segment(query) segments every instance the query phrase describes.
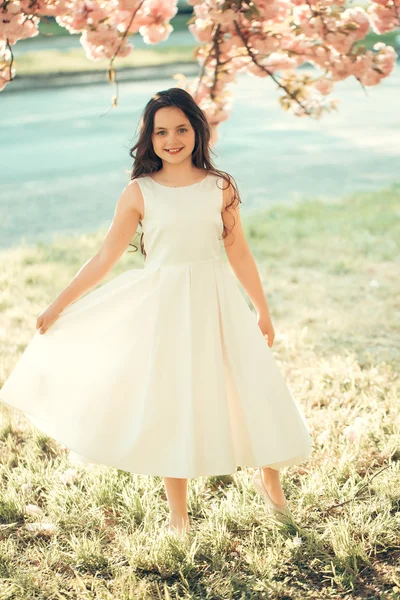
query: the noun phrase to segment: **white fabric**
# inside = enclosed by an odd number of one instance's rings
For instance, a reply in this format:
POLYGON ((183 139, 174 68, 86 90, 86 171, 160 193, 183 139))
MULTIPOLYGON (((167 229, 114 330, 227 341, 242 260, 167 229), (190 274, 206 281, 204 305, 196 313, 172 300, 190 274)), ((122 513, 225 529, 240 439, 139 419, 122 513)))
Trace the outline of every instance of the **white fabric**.
POLYGON ((131 269, 90 291, 66 308, 44 335, 36 332, 0 391, 1 400, 22 411, 34 425, 68 448, 84 462, 99 463, 135 473, 173 477, 231 474, 238 467, 272 466, 278 468, 303 462, 310 457, 312 440, 307 423, 280 371, 226 257, 222 240, 222 182, 210 172, 202 181, 192 185, 174 188, 161 185, 148 176, 138 179, 144 197, 145 215, 143 220, 144 242, 147 255, 144 268, 131 269))

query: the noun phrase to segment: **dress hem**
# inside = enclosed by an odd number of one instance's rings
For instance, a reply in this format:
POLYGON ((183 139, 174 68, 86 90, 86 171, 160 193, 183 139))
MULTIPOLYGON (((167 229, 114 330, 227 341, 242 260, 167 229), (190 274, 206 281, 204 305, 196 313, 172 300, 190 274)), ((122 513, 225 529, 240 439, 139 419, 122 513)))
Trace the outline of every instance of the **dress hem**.
POLYGON ((145 475, 155 477, 164 477, 190 479, 200 477, 207 477, 231 475, 237 472, 237 468, 244 469, 250 468, 253 469, 268 467, 279 469, 289 466, 301 464, 310 459, 310 455, 300 455, 277 462, 262 465, 244 464, 240 464, 234 465, 232 469, 220 470, 213 472, 184 475, 180 474, 169 474, 151 473, 138 470, 131 470, 112 464, 96 460, 80 453, 70 445, 64 443, 61 438, 57 439, 43 429, 33 423, 29 417, 37 421, 42 421, 52 427, 52 424, 34 415, 23 409, 17 407, 2 398, 0 389, 0 401, 22 414, 23 414, 35 429, 53 439, 59 446, 62 446, 71 452, 79 459, 78 461, 70 460, 72 464, 77 463, 83 466, 90 464, 121 470, 130 473, 140 475, 145 475))

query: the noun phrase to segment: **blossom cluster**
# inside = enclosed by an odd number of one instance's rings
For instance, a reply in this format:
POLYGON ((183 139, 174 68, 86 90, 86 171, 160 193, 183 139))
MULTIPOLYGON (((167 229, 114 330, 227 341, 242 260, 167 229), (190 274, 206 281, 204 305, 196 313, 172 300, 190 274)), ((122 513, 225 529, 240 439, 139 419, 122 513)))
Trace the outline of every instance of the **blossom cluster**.
POLYGON ((128 36, 138 32, 147 44, 155 44, 167 39, 173 28, 169 22, 177 12, 177 0, 4 0, 0 2, 0 90, 14 78, 15 70, 12 65, 12 55, 11 46, 19 40, 39 35, 38 25, 41 18, 53 16, 59 25, 66 28, 70 33, 81 33, 80 41, 88 58, 92 60, 98 60, 102 58, 112 59, 116 56, 125 57, 132 51, 133 45, 128 42, 128 36))
POLYGON ((210 121, 216 124, 228 118, 232 102, 231 85, 235 80, 238 73, 247 73, 252 76, 272 78, 283 93, 279 100, 282 108, 298 116, 320 117, 322 113, 336 108, 337 100, 327 98, 333 89, 335 82, 353 76, 364 86, 375 86, 392 72, 397 56, 395 49, 380 42, 376 43, 370 51, 360 44, 370 30, 380 34, 400 26, 400 0, 377 0, 371 3, 366 10, 360 7, 345 8, 345 0, 257 0, 253 3, 215 0, 187 0, 193 7, 195 15, 189 29, 202 44, 196 55, 202 67, 201 75, 191 82, 181 76, 180 85, 192 93, 201 107, 207 111, 210 121), (313 68, 309 71, 295 69, 307 63, 313 68))
MULTIPOLYGON (((247 73, 252 76, 273 78, 282 93, 279 101, 283 109, 299 116, 320 117, 323 112, 335 109, 337 101, 328 97, 337 81, 353 76, 364 86, 376 85, 393 71, 397 55, 393 48, 378 41, 370 51, 360 44, 370 30, 380 35, 400 26, 400 0, 375 0, 365 9, 361 7, 345 7, 346 0, 255 0, 251 2, 243 0, 187 0, 194 13, 189 25, 189 30, 199 42, 196 55, 200 68, 199 76, 189 81, 183 76, 176 74, 177 86, 188 90, 206 113, 213 130, 221 122, 228 118, 232 105, 232 85, 239 73, 247 73), (296 70, 307 63, 313 67, 312 71, 296 70)), ((21 39, 38 35, 38 24, 41 18, 51 16, 71 33, 81 33, 81 42, 89 59, 107 58, 112 62, 116 56, 124 57, 132 51, 133 46, 128 40, 129 35, 139 33, 147 44, 155 44, 168 38, 172 30, 170 21, 177 12, 177 0, 0 0, 0 90, 13 79, 15 72, 11 46, 21 39)))

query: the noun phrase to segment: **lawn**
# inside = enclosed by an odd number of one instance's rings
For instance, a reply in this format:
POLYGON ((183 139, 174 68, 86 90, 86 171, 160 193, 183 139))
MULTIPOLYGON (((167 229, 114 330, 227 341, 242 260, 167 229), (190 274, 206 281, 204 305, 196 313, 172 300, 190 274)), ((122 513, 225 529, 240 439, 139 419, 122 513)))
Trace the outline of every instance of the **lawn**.
MULTIPOLYGON (((50 49, 28 52, 18 56, 15 60, 16 71, 18 76, 31 75, 66 74, 70 73, 103 71, 105 75, 110 63, 107 59, 92 61, 87 58, 83 49, 79 48, 64 50, 50 49)), ((122 68, 147 67, 180 62, 194 62, 194 46, 170 46, 162 50, 153 48, 145 49, 136 49, 128 56, 124 58, 117 58, 114 62, 114 67, 118 70, 122 68)))
MULTIPOLYGON (((166 534, 167 506, 162 479, 133 474, 99 465, 87 466, 68 461, 68 449, 31 427, 20 413, 0 405, 0 598, 20 600, 87 599, 111 600, 200 599, 212 600, 243 599, 400 599, 400 419, 399 394, 400 330, 398 285, 400 226, 400 183, 375 192, 354 195, 327 202, 312 198, 291 206, 275 206, 243 220, 246 235, 257 263, 275 327, 274 356, 308 418, 314 441, 313 455, 307 463, 282 470, 283 486, 296 522, 282 527, 273 524, 251 483, 252 469, 239 469, 231 475, 190 479, 188 501, 192 532, 185 543, 166 534)), ((36 317, 97 249, 106 231, 101 231, 1 252, 0 385, 5 379, 34 332, 36 317)), ((126 252, 103 283, 128 268, 143 266, 141 254, 126 252)))

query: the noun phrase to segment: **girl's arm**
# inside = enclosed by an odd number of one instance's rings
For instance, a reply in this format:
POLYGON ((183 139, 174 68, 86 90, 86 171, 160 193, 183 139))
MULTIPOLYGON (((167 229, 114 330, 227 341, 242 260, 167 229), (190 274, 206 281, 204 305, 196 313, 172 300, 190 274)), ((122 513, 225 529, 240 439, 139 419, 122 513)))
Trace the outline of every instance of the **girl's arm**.
POLYGON ((233 200, 233 189, 230 185, 228 188, 223 190, 223 205, 222 218, 224 223, 230 232, 224 240, 224 245, 228 260, 236 276, 248 294, 257 312, 258 324, 264 335, 268 335, 268 345, 272 346, 275 334, 270 315, 269 310, 256 264, 243 232, 240 215, 239 204, 233 205, 225 209, 225 207, 233 200))
POLYGON ((50 303, 53 310, 60 312, 103 279, 118 260, 128 246, 137 229, 138 223, 143 214, 143 198, 138 184, 133 180, 124 189, 117 203, 112 223, 99 249, 80 269, 65 289, 50 303))

